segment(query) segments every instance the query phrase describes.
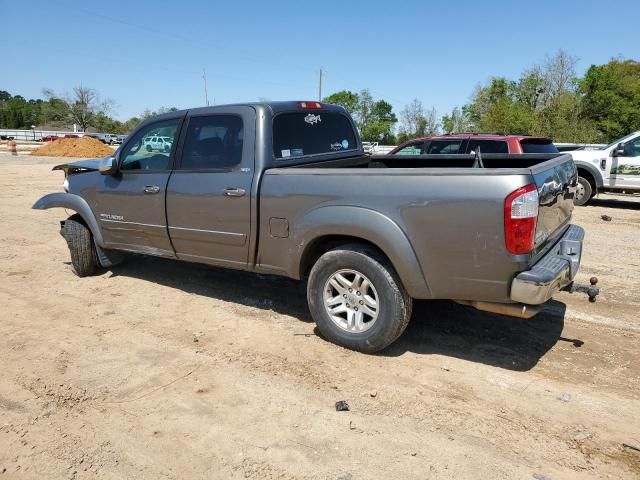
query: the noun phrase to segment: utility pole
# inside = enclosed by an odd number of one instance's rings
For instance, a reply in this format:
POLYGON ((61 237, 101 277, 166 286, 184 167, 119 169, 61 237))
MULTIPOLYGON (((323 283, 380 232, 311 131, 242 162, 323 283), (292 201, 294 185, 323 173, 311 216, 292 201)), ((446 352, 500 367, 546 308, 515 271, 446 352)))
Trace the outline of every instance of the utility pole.
POLYGON ((207 85, 206 72, 204 68, 203 69, 203 78, 204 84, 205 102, 206 106, 209 106, 208 95, 207 89, 207 85))
POLYGON ((318 101, 321 102, 322 100, 322 84, 323 72, 322 68, 320 68, 319 75, 319 84, 318 101))

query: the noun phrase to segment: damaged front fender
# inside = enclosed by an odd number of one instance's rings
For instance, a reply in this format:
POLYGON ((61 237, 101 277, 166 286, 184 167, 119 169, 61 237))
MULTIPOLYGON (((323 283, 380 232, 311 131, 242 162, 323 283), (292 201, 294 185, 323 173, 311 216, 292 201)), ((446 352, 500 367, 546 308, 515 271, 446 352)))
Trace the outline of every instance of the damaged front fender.
POLYGON ((40 210, 55 208, 64 208, 72 210, 78 213, 84 221, 92 233, 95 243, 100 247, 104 248, 103 238, 97 221, 91 209, 86 201, 81 197, 74 194, 61 192, 45 195, 36 201, 32 208, 40 210))

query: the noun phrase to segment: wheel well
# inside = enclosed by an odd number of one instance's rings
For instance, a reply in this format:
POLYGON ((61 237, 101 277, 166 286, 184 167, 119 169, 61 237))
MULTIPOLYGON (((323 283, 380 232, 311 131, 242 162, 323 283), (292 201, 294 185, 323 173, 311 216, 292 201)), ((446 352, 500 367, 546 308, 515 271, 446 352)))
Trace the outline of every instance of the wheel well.
POLYGON ((342 235, 328 235, 314 239, 306 248, 301 258, 300 267, 300 272, 301 278, 307 277, 313 266, 320 257, 325 253, 342 245, 357 243, 368 247, 391 263, 387 256, 378 246, 367 240, 357 237, 342 235))
POLYGON ((577 170, 579 176, 585 179, 591 184, 593 192, 595 193, 597 188, 595 179, 592 173, 585 169, 579 168, 577 170))
POLYGON ((86 227, 89 228, 86 221, 85 222, 84 218, 77 212, 70 216, 69 216, 67 220, 73 220, 79 223, 80 223, 86 227))

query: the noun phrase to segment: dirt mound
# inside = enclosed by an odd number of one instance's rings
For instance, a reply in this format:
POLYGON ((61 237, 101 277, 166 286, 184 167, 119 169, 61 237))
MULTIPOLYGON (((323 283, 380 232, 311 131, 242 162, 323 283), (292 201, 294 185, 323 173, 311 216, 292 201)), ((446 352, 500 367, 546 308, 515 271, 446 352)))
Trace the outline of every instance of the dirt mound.
POLYGON ((114 150, 97 140, 93 138, 85 136, 80 138, 64 138, 50 142, 32 152, 31 155, 40 156, 86 157, 101 157, 112 154, 114 150))

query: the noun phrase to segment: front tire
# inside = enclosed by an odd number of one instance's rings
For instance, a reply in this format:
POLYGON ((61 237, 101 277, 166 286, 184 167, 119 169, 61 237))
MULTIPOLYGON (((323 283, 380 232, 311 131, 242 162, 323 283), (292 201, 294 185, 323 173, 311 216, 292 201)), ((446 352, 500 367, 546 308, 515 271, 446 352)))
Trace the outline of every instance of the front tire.
POLYGON ((593 188, 590 182, 586 179, 584 177, 578 176, 578 185, 574 201, 574 205, 578 206, 582 206, 588 203, 588 201, 592 198, 593 194, 593 188))
POLYGON ((385 348, 395 341, 405 330, 411 316, 412 300, 406 291, 395 271, 386 258, 373 249, 363 245, 353 244, 339 247, 322 255, 314 265, 309 276, 307 294, 309 308, 319 330, 326 339, 343 347, 367 353, 373 353, 385 348))
POLYGON ((79 277, 84 277, 92 275, 96 272, 99 266, 96 250, 91 233, 87 226, 82 222, 78 216, 75 215, 66 220, 64 227, 65 238, 69 248, 74 273, 79 277))

